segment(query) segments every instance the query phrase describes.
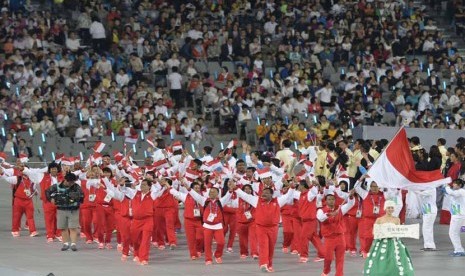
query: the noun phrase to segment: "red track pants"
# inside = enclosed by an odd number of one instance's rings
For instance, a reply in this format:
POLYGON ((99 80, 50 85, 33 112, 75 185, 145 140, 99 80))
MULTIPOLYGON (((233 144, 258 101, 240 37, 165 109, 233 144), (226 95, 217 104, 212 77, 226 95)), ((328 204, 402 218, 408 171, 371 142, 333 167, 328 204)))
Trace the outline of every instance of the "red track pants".
POLYGON ((47 201, 44 201, 42 205, 43 206, 44 218, 46 233, 46 238, 53 238, 61 236, 61 230, 57 230, 57 209, 55 205, 47 201))
POLYGON ((345 241, 344 234, 334 235, 335 236, 324 237, 325 243, 324 241, 325 247, 325 256, 323 273, 329 275, 331 268, 331 264, 335 255, 336 261, 336 272, 335 276, 343 276, 343 271, 345 251, 346 246, 345 241))
POLYGON ((368 218, 364 217, 360 220, 359 229, 359 235, 361 251, 362 252, 368 253, 370 250, 371 245, 373 241, 373 226, 375 222, 376 218, 368 218))
POLYGON ((309 242, 312 242, 317 252, 318 257, 324 258, 325 254, 323 245, 319 236, 317 232, 317 221, 315 218, 314 220, 304 221, 302 223, 300 238, 300 257, 304 258, 308 258, 309 242))
POLYGON ((259 253, 259 266, 266 265, 268 266, 268 268, 272 267, 274 253, 274 249, 276 244, 278 233, 278 225, 269 227, 257 225, 256 230, 258 239, 259 253))
POLYGON ((205 261, 212 261, 212 242, 213 238, 214 238, 217 244, 216 249, 214 254, 215 258, 219 258, 222 257, 225 242, 223 229, 214 230, 205 228, 203 228, 204 236, 205 261))
POLYGON ((153 217, 148 218, 139 220, 133 219, 130 229, 131 235, 131 240, 133 244, 134 250, 134 257, 138 257, 140 261, 148 261, 149 257, 150 247, 150 243, 152 235, 153 227, 153 217))
POLYGON ((354 216, 351 216, 347 215, 343 217, 343 220, 345 228, 345 232, 344 234, 345 238, 346 250, 353 251, 357 251, 356 244, 356 240, 358 229, 358 225, 360 221, 360 219, 359 219, 354 216))
POLYGON ((97 225, 96 223, 97 232, 99 243, 111 243, 112 235, 114 228, 115 223, 114 218, 113 208, 110 206, 104 206, 97 204, 96 207, 97 225))
POLYGON ((14 199, 13 207, 12 228, 12 232, 19 232, 19 227, 20 229, 22 215, 24 214, 26 215, 27 223, 30 233, 35 232, 36 228, 34 218, 34 207, 32 199, 23 199, 16 197, 14 199))
POLYGON ((238 223, 239 242, 240 246, 240 255, 245 255, 247 256, 249 252, 248 249, 250 245, 250 251, 251 255, 258 255, 258 247, 256 229, 256 225, 254 221, 250 221, 252 222, 244 223, 238 223))
POLYGON ((228 248, 233 247, 233 243, 237 232, 237 226, 236 213, 232 213, 224 212, 223 217, 224 215, 224 232, 225 238, 229 231, 229 237, 227 241, 227 246, 228 248))
POLYGON ((200 220, 191 219, 185 218, 184 221, 184 225, 187 242, 188 247, 189 251, 191 257, 196 256, 197 256, 197 252, 203 252, 203 246, 204 240, 203 242, 204 237, 202 224, 200 220))
MULTIPOLYGON (((81 222, 81 229, 83 233, 84 233, 86 237, 86 241, 93 241, 92 230, 92 224, 94 216, 96 216, 96 208, 94 207, 87 207, 85 208, 80 208, 81 222)), ((94 227, 96 228, 95 224, 94 227)))
POLYGON ((132 219, 128 217, 120 217, 119 222, 119 230, 121 238, 121 242, 123 247, 122 252, 123 255, 129 255, 129 248, 131 244, 131 229, 132 219))

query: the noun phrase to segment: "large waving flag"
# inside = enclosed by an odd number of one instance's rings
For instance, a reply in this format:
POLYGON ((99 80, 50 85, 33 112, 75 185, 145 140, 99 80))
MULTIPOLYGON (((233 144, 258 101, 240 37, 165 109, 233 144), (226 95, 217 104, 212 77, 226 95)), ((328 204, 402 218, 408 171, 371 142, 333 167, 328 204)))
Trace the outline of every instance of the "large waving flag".
POLYGON ((402 127, 394 137, 383 152, 369 170, 367 174, 381 187, 388 188, 396 188, 412 190, 423 190, 440 186, 451 182, 451 178, 444 178, 439 169, 432 171, 416 171, 413 157, 410 150, 405 129, 402 127))

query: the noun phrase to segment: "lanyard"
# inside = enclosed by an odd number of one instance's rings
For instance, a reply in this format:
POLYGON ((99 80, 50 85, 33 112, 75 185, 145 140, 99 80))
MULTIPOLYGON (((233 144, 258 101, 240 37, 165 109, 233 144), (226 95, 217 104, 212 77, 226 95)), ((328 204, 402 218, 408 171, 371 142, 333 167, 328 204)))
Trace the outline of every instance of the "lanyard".
POLYGON ((217 214, 218 209, 218 205, 216 201, 215 199, 215 201, 211 201, 210 205, 209 203, 210 213, 217 214), (212 206, 213 204, 215 205, 214 210, 214 212, 212 206))
POLYGON ((371 193, 370 196, 373 206, 378 206, 378 208, 380 204, 378 203, 380 203, 380 199, 378 197, 378 201, 376 205, 375 204, 373 197, 373 196, 371 193))

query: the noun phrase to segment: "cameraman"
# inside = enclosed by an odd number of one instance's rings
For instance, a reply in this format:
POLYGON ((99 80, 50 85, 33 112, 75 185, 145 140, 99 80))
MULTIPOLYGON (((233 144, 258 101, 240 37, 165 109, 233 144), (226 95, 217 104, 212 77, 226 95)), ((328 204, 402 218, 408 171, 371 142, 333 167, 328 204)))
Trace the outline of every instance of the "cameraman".
POLYGON ((57 228, 64 231, 62 232, 63 242, 63 246, 61 250, 66 252, 70 247, 72 251, 77 251, 76 245, 77 237, 77 229, 79 226, 79 208, 84 198, 84 194, 80 186, 75 181, 77 180, 77 176, 71 173, 65 175, 65 180, 59 184, 50 186, 46 191, 46 199, 57 206, 57 228), (71 240, 71 246, 70 243, 70 238, 71 240))

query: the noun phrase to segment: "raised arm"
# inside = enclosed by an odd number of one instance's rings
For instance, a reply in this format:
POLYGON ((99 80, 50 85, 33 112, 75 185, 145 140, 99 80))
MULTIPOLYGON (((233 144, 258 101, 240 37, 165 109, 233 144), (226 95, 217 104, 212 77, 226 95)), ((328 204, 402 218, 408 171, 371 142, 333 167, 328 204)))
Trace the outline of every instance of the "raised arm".
POLYGON ((355 200, 353 196, 350 196, 347 200, 347 202, 341 206, 341 211, 344 216, 354 205, 355 203, 355 200))
POLYGON ((224 206, 229 203, 231 199, 232 193, 233 192, 229 191, 221 198, 220 197, 220 201, 222 205, 223 206, 224 206))
POLYGON ((355 190, 358 195, 363 199, 365 199, 368 195, 368 191, 367 191, 361 187, 361 181, 357 181, 354 187, 355 190))
POLYGON ((28 176, 31 180, 33 182, 40 185, 40 183, 42 180, 44 176, 44 172, 42 172, 42 169, 33 169, 25 167, 23 171, 24 174, 28 176))
POLYGON ((202 206, 205 206, 205 201, 206 203, 207 198, 203 196, 191 189, 189 189, 189 193, 197 203, 198 203, 202 206))
POLYGON ((287 193, 278 197, 277 200, 280 207, 281 207, 291 202, 294 198, 294 194, 295 190, 294 188, 290 188, 287 193))
POLYGON ((259 198, 257 197, 259 196, 250 195, 246 193, 240 189, 236 189, 235 191, 237 196, 243 200, 250 204, 255 208, 257 207, 259 198))
POLYGON ((184 203, 186 201, 187 195, 186 193, 183 193, 172 188, 170 189, 169 190, 170 194, 174 196, 176 198, 180 200, 184 203))

